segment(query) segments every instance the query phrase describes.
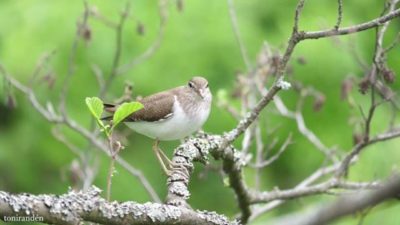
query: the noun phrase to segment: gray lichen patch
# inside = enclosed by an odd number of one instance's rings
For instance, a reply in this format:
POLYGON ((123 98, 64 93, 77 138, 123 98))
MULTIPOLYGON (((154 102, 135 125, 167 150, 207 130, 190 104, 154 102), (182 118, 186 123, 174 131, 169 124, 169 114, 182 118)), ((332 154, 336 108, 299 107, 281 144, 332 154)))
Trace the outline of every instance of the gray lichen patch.
POLYGON ((187 185, 186 185, 182 182, 174 182, 169 186, 171 193, 175 193, 174 194, 179 196, 184 199, 188 199, 190 195, 190 192, 188 190, 187 185))
POLYGON ((231 164, 231 170, 240 170, 240 168, 246 164, 246 161, 240 152, 230 146, 224 149, 220 149, 224 141, 224 137, 217 135, 211 135, 200 131, 195 137, 185 140, 185 142, 176 148, 172 159, 173 167, 167 181, 168 189, 167 204, 176 205, 187 205, 186 200, 190 197, 190 193, 188 189, 190 174, 194 169, 193 161, 198 161, 204 164, 208 164, 208 157, 211 152, 215 158, 223 158, 228 160, 231 164))
POLYGON ((232 222, 226 217, 224 216, 222 216, 214 212, 203 211, 197 210, 198 215, 203 219, 213 224, 219 225, 223 224, 224 225, 240 225, 239 221, 236 220, 232 222))

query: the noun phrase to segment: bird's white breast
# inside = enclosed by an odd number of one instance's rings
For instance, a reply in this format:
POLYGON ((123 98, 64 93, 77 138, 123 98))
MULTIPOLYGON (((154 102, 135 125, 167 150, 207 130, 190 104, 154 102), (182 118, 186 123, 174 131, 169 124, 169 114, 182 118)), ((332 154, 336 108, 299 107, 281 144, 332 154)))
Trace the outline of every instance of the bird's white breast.
POLYGON ((184 111, 176 96, 175 97, 175 101, 173 107, 173 115, 169 118, 164 120, 152 122, 141 121, 135 122, 127 122, 126 125, 138 133, 139 133, 154 139, 165 140, 174 140, 181 139, 187 136, 200 129, 208 118, 210 111, 210 104, 205 102, 198 105, 193 106, 193 112, 190 116, 184 111))

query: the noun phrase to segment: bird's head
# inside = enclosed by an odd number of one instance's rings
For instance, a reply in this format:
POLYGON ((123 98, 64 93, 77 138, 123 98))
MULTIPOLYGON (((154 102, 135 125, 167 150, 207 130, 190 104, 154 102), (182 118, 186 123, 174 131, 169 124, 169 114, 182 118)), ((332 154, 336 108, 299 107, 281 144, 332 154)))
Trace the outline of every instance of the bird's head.
POLYGON ((187 85, 187 87, 202 99, 206 100, 210 100, 211 98, 211 93, 209 87, 208 82, 205 78, 197 76, 190 79, 187 85))

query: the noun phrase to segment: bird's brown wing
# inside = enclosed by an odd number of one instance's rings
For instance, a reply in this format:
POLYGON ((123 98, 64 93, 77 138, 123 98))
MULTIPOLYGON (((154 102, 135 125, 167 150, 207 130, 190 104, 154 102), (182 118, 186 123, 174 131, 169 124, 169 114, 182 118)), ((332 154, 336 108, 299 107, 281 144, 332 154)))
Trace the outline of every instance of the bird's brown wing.
POLYGON ((146 97, 139 101, 143 104, 144 108, 138 111, 127 117, 127 121, 147 121, 151 122, 154 121, 158 121, 166 119, 172 116, 173 112, 172 111, 175 99, 174 94, 162 92, 146 97))
MULTIPOLYGON (((126 122, 145 121, 151 122, 155 121, 159 121, 167 119, 171 117, 174 111, 172 111, 175 99, 173 91, 169 92, 163 92, 157 93, 139 100, 143 105, 143 108, 127 117, 124 121, 126 122)), ((113 105, 109 104, 104 104, 105 110, 109 112, 114 113, 117 107, 113 105)), ((105 117, 104 119, 109 119, 109 117, 105 117)))

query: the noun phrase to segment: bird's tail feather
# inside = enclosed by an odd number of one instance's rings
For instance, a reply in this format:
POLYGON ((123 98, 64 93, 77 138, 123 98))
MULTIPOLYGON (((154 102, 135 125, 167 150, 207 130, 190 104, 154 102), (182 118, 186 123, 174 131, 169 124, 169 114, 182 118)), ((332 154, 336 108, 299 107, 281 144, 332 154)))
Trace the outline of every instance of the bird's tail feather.
MULTIPOLYGON (((103 103, 104 108, 106 112, 113 113, 114 113, 117 107, 115 107, 117 106, 113 104, 103 103)), ((113 116, 112 115, 110 116, 106 116, 101 118, 101 120, 105 120, 107 121, 112 120, 113 116)))
POLYGON ((107 112, 111 112, 111 113, 115 112, 115 111, 117 107, 117 106, 113 104, 103 103, 104 108, 107 112))

